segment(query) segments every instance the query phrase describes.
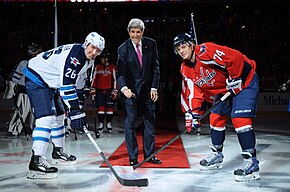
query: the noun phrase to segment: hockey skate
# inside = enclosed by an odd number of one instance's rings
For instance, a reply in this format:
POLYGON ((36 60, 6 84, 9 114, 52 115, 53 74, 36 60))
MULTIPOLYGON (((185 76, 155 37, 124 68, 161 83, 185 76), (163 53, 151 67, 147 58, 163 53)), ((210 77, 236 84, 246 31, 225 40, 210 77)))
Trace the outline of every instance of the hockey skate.
POLYGON ((104 124, 103 123, 99 123, 98 128, 98 132, 101 133, 103 132, 104 124))
POLYGON ((106 126, 109 133, 113 132, 112 131, 112 127, 111 122, 108 122, 106 126))
POLYGON ((244 181, 256 180, 260 178, 259 171, 259 162, 256 157, 252 157, 251 153, 247 152, 242 152, 242 157, 243 155, 244 160, 243 164, 237 169, 234 171, 235 181, 241 182, 244 181))
POLYGON ((200 161, 200 170, 205 171, 209 170, 218 169, 222 168, 222 164, 224 156, 223 156, 222 152, 218 151, 214 146, 210 146, 210 147, 212 150, 211 154, 210 154, 205 158, 200 161))
POLYGON ((34 155, 34 151, 29 165, 29 170, 30 170, 27 176, 28 179, 49 179, 56 178, 57 176, 58 169, 55 167, 50 167, 46 160, 40 156, 36 155, 34 155))
POLYGON ((63 148, 61 147, 55 147, 54 145, 52 155, 52 160, 51 164, 55 165, 64 166, 71 165, 75 165, 76 163, 76 159, 77 159, 74 155, 70 155, 70 156, 63 152, 63 148))

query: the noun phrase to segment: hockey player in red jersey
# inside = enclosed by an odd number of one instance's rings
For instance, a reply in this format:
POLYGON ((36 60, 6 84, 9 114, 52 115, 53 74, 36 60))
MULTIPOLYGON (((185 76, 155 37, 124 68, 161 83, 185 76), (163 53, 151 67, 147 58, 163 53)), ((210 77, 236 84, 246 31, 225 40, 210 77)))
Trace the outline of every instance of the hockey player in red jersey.
POLYGON ((192 99, 192 108, 185 113, 186 120, 192 119, 192 127, 197 127, 198 123, 199 111, 204 100, 208 100, 208 96, 215 96, 215 101, 217 101, 227 92, 230 90, 232 97, 220 103, 216 108, 211 111, 210 119, 211 137, 212 146, 210 146, 212 153, 200 161, 200 169, 205 170, 221 168, 224 156, 222 152, 225 139, 225 133, 227 117, 230 115, 234 127, 242 150, 241 154, 244 159, 243 164, 234 171, 235 181, 242 181, 260 178, 259 173, 259 162, 256 156, 256 146, 255 135, 253 130, 252 121, 256 114, 256 107, 259 89, 259 84, 256 72, 256 63, 248 58, 240 52, 234 49, 209 42, 198 45, 194 44, 194 40, 188 33, 182 33, 174 38, 174 51, 183 58, 181 72, 189 78, 193 82, 189 85, 191 89, 188 93, 192 99), (182 70, 183 66, 187 66, 186 70, 182 70))
POLYGON ((117 84, 116 79, 116 72, 115 65, 109 62, 109 53, 106 53, 100 56, 100 63, 96 65, 96 66, 93 79, 91 89, 92 87, 91 96, 92 94, 95 98, 95 104, 97 108, 98 118, 99 121, 98 130, 99 133, 103 132, 105 119, 106 119, 106 127, 109 133, 113 132, 112 131, 112 127, 111 123, 113 118, 113 113, 114 103, 117 98, 118 94, 117 84))
MULTIPOLYGON (((188 131, 188 133, 192 133, 193 132, 192 127, 192 123, 191 114, 185 112, 197 110, 198 115, 197 118, 200 116, 204 114, 205 110, 212 104, 214 100, 214 96, 212 95, 208 95, 205 93, 203 94, 204 98, 201 103, 196 103, 196 101, 194 97, 194 92, 193 87, 194 89, 194 83, 192 79, 191 78, 193 74, 190 73, 195 71, 191 70, 191 67, 183 63, 182 64, 180 70, 180 72, 182 75, 181 100, 181 108, 182 112, 186 114, 190 118, 186 122, 186 127, 188 131), (195 105, 198 104, 198 106, 195 105)), ((201 130, 202 122, 198 123, 199 124, 194 125, 194 130, 196 131, 197 135, 200 135, 201 130)))

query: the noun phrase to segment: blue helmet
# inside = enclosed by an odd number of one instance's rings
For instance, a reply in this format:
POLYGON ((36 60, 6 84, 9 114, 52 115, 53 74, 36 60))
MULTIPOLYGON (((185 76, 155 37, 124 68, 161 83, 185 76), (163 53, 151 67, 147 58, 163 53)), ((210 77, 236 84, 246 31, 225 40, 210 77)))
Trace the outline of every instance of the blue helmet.
POLYGON ((173 48, 176 54, 177 54, 177 51, 174 49, 178 46, 182 44, 187 43, 190 45, 192 45, 194 41, 194 37, 193 39, 190 34, 186 33, 182 33, 180 34, 174 38, 173 43, 173 48))

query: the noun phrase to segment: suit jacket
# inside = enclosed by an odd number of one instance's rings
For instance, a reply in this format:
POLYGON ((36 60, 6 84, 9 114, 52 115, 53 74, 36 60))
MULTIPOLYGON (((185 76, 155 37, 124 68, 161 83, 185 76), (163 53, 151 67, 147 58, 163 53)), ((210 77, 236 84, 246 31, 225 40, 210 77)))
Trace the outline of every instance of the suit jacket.
MULTIPOLYGON (((127 39, 117 50, 118 56, 117 63, 116 61, 117 67, 117 73, 116 71, 118 86, 120 89, 126 85, 137 97, 140 93, 143 83, 145 87, 147 95, 150 95, 151 88, 159 89, 160 73, 159 64, 159 60, 156 41, 150 38, 142 36, 142 41, 142 69, 141 69, 137 54, 132 43, 131 39, 127 39)), ((126 103, 129 104, 133 104, 132 99, 125 98, 125 96, 123 96, 126 103)))

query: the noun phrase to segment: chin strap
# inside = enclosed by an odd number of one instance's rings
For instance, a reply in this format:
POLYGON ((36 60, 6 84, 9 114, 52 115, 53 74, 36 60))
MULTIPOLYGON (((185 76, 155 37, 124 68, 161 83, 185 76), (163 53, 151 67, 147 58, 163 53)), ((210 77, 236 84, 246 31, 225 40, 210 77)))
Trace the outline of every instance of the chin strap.
POLYGON ((193 50, 191 56, 189 60, 190 62, 192 58, 194 55, 195 57, 194 48, 193 50))
POLYGON ((193 67, 195 62, 191 62, 191 60, 194 56, 195 58, 194 48, 191 54, 191 56, 187 61, 187 65, 191 67, 193 67))

